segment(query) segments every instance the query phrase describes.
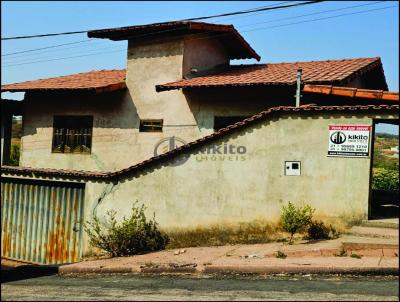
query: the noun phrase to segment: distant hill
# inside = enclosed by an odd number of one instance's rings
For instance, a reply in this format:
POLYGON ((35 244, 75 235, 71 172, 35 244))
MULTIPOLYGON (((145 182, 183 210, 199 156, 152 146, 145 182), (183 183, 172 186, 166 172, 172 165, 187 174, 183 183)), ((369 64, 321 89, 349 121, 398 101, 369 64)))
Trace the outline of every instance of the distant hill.
POLYGON ((399 135, 397 134, 381 133, 379 133, 379 132, 375 134, 375 136, 383 138, 396 139, 398 140, 399 139, 399 135))

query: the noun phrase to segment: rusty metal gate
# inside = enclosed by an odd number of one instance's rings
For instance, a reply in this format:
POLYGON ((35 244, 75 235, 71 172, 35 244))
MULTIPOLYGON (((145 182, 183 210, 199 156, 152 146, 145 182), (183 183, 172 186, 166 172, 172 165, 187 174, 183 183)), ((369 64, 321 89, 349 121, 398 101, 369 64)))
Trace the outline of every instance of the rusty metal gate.
POLYGON ((41 264, 55 264, 77 262, 81 256, 81 245, 83 210, 84 192, 84 184, 63 182, 43 181, 1 177, 1 195, 2 239, 1 257, 41 264))

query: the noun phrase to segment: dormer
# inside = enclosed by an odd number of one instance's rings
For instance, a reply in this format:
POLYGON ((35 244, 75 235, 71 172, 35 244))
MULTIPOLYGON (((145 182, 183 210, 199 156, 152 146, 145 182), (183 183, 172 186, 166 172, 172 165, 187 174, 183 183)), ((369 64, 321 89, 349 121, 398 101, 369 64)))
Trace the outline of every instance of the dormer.
POLYGON ((147 53, 148 57, 167 56, 182 56, 180 67, 182 77, 189 76, 202 71, 212 69, 221 65, 228 65, 231 59, 253 59, 260 60, 260 57, 237 31, 232 25, 224 25, 187 21, 177 21, 161 23, 88 31, 88 37, 93 38, 106 38, 115 41, 128 40, 128 61, 137 57, 142 57, 147 53))

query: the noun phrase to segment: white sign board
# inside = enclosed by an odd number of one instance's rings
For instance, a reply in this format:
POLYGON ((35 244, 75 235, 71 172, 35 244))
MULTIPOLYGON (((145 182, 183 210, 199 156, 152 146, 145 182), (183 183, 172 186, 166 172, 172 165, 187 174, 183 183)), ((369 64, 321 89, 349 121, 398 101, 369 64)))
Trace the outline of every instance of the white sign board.
POLYGON ((329 135, 328 156, 353 157, 369 157, 369 146, 371 126, 345 126, 329 125, 329 135))

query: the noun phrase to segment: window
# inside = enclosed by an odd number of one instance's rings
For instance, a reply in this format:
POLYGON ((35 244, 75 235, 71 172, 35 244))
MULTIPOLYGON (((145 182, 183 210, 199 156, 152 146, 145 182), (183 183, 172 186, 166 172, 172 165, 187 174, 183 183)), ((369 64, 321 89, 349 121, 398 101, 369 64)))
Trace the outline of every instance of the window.
POLYGON ((53 137, 52 152, 57 153, 90 153, 91 151, 92 130, 93 124, 93 116, 55 116, 53 126, 53 137))
POLYGON ((218 130, 226 127, 242 120, 248 117, 249 116, 224 116, 226 117, 219 116, 215 116, 214 119, 214 130, 218 130))
POLYGON ((145 120, 140 120, 140 126, 139 131, 142 132, 162 132, 163 124, 163 120, 161 119, 147 119, 145 120))

